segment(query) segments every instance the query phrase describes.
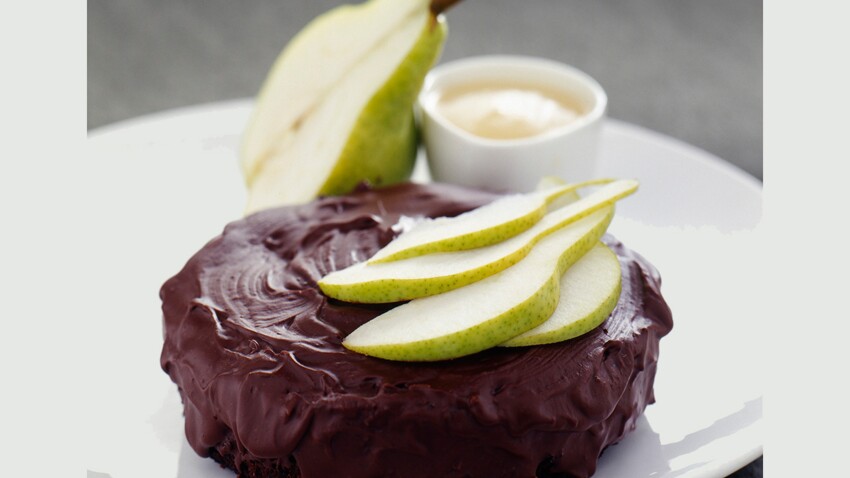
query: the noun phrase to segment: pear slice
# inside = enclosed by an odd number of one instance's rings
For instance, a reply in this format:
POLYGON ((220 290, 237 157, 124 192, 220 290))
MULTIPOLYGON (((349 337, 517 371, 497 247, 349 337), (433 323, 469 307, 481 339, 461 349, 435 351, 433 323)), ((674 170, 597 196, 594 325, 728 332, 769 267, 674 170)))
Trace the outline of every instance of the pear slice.
MULTIPOLYGON (((547 211, 552 211, 581 199, 577 191, 573 190, 550 201, 547 205, 547 211)), ((567 182, 560 178, 555 176, 545 176, 541 178, 536 187, 536 192, 567 185, 567 182)))
POLYGON ((413 228, 405 232, 375 254, 368 262, 374 264, 409 258, 434 253, 469 250, 501 242, 526 230, 538 222, 546 214, 548 205, 582 187, 611 183, 613 179, 598 179, 569 185, 557 185, 530 193, 506 196, 491 203, 455 217, 442 217, 417 223, 413 228))
POLYGON ((579 231, 587 237, 601 237, 613 216, 613 207, 609 206, 577 221, 565 221, 561 224, 555 224, 545 233, 525 237, 525 233, 498 244, 474 250, 426 255, 400 261, 370 265, 362 263, 331 274, 319 281, 319 285, 323 292, 330 297, 350 302, 369 303, 389 303, 436 295, 474 283, 514 265, 527 255, 538 241, 550 233, 566 227, 579 231))
POLYGON ((247 212, 285 204, 304 203, 318 196, 347 193, 363 181, 382 186, 410 177, 418 148, 412 107, 426 73, 439 56, 446 34, 445 22, 428 0, 372 0, 359 5, 339 7, 317 18, 293 39, 274 64, 258 96, 256 107, 244 136, 241 153, 242 167, 249 190, 247 212))
POLYGON ((559 342, 580 336, 595 328, 607 319, 616 306, 620 296, 621 286, 621 270, 618 258, 606 245, 599 243, 571 267, 566 272, 560 279, 560 299, 556 308, 551 317, 538 326, 507 341, 500 345, 509 347, 545 344, 559 342))
POLYGON ((578 201, 547 214, 531 228, 507 240, 485 247, 464 251, 430 254, 399 261, 374 264, 362 263, 328 274, 317 283, 327 296, 344 301, 363 303, 386 303, 403 301, 438 294, 467 285, 499 272, 516 263, 526 256, 536 242, 551 233, 571 224, 602 234, 610 221, 613 210, 609 207, 618 200, 633 193, 639 184, 632 180, 619 180, 604 186, 578 201))
POLYGON ((344 340, 343 346, 360 353, 389 360, 428 361, 450 359, 474 353, 500 344, 546 321, 557 308, 560 290, 559 282, 564 272, 596 245, 604 230, 593 224, 607 224, 614 211, 610 206, 576 223, 561 229, 540 240, 527 256, 515 265, 475 283, 442 294, 415 300, 395 308, 362 325, 344 340))
POLYGON ((551 175, 547 175, 540 178, 536 186, 535 190, 540 191, 548 189, 566 185, 568 183, 560 177, 551 175))

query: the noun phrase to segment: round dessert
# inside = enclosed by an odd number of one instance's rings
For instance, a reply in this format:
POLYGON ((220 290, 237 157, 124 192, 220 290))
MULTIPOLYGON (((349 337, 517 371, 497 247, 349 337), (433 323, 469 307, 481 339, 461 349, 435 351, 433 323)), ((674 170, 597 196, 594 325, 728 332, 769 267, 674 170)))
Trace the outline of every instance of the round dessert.
POLYGON ((363 190, 344 197, 323 198, 306 205, 266 210, 230 224, 162 287, 165 340, 160 364, 178 386, 184 404, 185 426, 188 441, 199 455, 210 457, 244 477, 586 477, 594 473, 601 452, 633 429, 644 408, 652 402, 659 340, 672 329, 671 312, 661 296, 659 274, 648 262, 608 235, 604 240, 619 256, 623 275, 621 298, 613 313, 601 326, 578 338, 545 346, 491 349, 455 360, 429 363, 392 362, 357 354, 341 346, 345 336, 394 305, 357 305, 327 299, 315 283, 327 273, 364 261, 399 234, 403 217, 456 215, 492 201, 498 195, 450 186, 403 184, 380 190, 363 190))

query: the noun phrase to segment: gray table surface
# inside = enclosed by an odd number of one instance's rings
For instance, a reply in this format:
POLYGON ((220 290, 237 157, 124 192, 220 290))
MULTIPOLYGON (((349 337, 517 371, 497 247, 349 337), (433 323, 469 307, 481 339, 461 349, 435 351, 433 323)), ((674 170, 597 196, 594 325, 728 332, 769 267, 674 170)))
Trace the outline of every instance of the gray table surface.
MULTIPOLYGON (((732 163, 761 180, 762 176, 762 2, 753 0, 465 0, 447 13, 451 31, 441 61, 483 54, 518 54, 546 57, 574 65, 596 78, 609 94, 609 116, 652 129, 700 147, 732 163)), ((166 109, 254 95, 282 46, 314 16, 342 2, 329 0, 88 0, 88 128, 166 109)), ((740 478, 762 476, 762 458, 732 476, 740 478)))

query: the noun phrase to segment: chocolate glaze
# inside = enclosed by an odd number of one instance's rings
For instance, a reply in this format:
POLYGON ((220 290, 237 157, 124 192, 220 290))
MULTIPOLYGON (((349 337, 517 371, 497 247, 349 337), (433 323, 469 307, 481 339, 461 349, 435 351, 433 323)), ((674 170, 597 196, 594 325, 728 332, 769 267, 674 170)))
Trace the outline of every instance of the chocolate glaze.
POLYGON ((455 215, 493 200, 496 195, 449 186, 404 184, 377 191, 362 191, 346 197, 321 199, 307 205, 264 211, 230 224, 162 287, 165 341, 160 364, 181 390, 187 438, 198 455, 212 457, 245 476, 361 477, 478 476, 483 477, 590 476, 603 449, 631 430, 646 405, 654 401, 652 387, 658 355, 658 340, 672 328, 670 311, 660 295, 660 276, 650 264, 609 236, 605 240, 619 255, 624 273, 621 299, 610 319, 592 332, 576 339, 552 345, 510 349, 496 348, 460 359, 435 363, 397 363, 363 356, 341 347, 342 339, 361 324, 393 306, 356 306, 326 299, 315 284, 326 273, 365 260, 397 235, 400 217, 455 215))

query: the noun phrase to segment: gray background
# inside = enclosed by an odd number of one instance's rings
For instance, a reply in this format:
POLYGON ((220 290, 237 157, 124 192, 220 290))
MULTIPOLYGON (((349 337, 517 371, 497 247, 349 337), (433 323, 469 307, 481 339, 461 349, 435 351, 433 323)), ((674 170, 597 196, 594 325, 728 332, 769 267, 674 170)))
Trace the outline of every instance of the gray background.
MULTIPOLYGON (((546 57, 574 65, 598 79, 609 95, 609 115, 670 135, 704 149, 762 179, 762 2, 745 0, 465 0, 447 13, 451 32, 441 61, 482 54, 519 54, 546 57)), ((254 95, 282 46, 314 16, 342 2, 330 0, 88 0, 88 128, 94 128, 120 120, 170 108, 254 95)), ((761 458, 734 476, 762 476, 761 458)))
MULTIPOLYGON (((609 94, 610 116, 650 128, 691 143, 735 164, 761 180, 762 174, 762 3, 756 0, 465 0, 447 13, 451 32, 441 61, 473 55, 503 53, 542 56, 572 64, 597 78, 609 94)), ((143 114, 181 106, 254 95, 281 47, 314 16, 342 2, 332 0, 88 0, 88 128, 92 128, 143 114)))

